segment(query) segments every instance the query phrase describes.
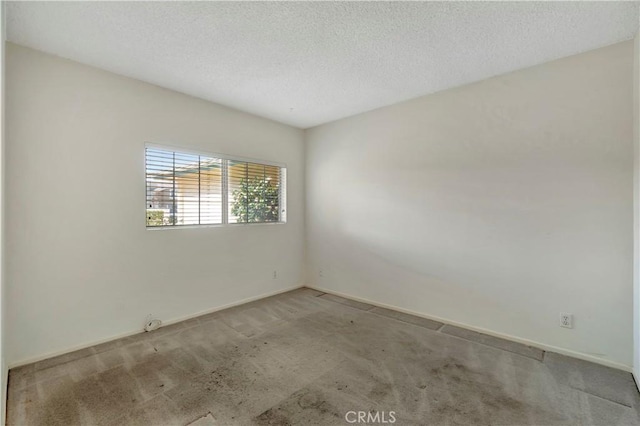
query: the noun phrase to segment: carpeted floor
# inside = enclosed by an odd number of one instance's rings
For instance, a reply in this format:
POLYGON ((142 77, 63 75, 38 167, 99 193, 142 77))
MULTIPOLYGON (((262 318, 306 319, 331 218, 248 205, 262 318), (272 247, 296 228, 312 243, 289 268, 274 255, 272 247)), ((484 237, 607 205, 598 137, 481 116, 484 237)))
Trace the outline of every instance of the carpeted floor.
POLYGON ((8 400, 8 425, 175 425, 292 424, 345 425, 363 418, 369 424, 381 423, 441 425, 640 425, 638 410, 640 399, 630 374, 427 320, 305 289, 301 289, 166 327, 15 369, 10 372, 8 400))

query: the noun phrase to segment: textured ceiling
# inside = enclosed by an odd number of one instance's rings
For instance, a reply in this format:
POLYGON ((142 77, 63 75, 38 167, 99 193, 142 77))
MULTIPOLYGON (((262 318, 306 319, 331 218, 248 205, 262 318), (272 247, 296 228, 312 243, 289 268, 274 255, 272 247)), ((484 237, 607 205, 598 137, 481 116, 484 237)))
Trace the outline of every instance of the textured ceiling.
POLYGON ((7 2, 8 37, 10 41, 296 126, 305 128, 383 106, 632 38, 638 27, 638 3, 629 2, 296 2, 7 2))

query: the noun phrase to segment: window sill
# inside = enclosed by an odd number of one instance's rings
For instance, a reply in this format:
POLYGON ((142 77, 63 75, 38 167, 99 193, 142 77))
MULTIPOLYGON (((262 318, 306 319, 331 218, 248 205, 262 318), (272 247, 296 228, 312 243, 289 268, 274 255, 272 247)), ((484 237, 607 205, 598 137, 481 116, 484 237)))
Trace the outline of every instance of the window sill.
POLYGON ((280 225, 284 225, 288 222, 260 222, 256 223, 241 223, 219 224, 193 225, 183 225, 167 226, 145 227, 147 231, 160 231, 182 229, 191 229, 214 228, 239 227, 248 226, 256 226, 265 225, 269 226, 280 225))

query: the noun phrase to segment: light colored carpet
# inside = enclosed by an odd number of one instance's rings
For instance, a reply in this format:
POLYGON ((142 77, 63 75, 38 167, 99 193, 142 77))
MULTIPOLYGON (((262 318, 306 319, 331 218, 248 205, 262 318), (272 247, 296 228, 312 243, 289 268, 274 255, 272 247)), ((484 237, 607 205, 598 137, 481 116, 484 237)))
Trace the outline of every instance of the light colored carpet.
POLYGON ((156 330, 11 370, 9 384, 8 425, 166 425, 301 424, 344 425, 361 411, 387 417, 394 411, 395 424, 462 425, 640 425, 638 414, 639 398, 630 374, 461 329, 307 289, 301 289, 156 330))

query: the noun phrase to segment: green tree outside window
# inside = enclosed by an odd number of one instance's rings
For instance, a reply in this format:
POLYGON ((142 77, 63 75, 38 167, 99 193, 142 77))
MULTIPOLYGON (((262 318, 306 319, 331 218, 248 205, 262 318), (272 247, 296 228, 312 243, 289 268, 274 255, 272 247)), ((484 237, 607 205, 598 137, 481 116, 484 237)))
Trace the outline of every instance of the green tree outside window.
POLYGON ((232 194, 233 198, 231 211, 234 216, 237 216, 239 222, 275 222, 279 221, 279 188, 275 186, 267 179, 257 177, 250 179, 242 179, 239 189, 234 190, 232 194))

